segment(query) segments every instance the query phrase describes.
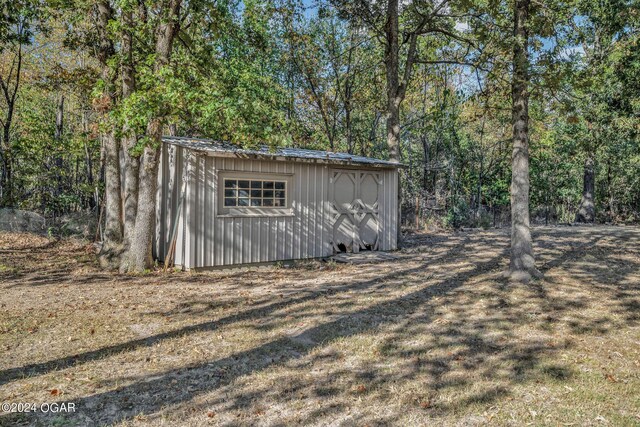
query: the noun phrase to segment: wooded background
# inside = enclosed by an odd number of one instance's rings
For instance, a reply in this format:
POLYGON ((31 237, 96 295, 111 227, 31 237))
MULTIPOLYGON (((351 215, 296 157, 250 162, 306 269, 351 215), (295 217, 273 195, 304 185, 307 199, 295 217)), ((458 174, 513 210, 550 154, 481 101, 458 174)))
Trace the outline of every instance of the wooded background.
POLYGON ((514 147, 524 142, 524 154, 530 157, 530 187, 524 187, 533 222, 637 222, 640 218, 640 88, 639 3, 633 0, 515 1, 485 0, 386 1, 340 0, 321 2, 282 0, 3 0, 0 9, 0 85, 1 93, 0 206, 37 211, 51 217, 78 211, 103 212, 106 264, 116 261, 124 271, 149 266, 159 135, 201 136, 249 147, 263 144, 330 150, 401 161, 407 166, 402 171, 401 209, 404 223, 411 226, 484 227, 507 225, 511 219, 510 188, 514 147), (120 174, 126 175, 125 188, 120 188, 120 174))

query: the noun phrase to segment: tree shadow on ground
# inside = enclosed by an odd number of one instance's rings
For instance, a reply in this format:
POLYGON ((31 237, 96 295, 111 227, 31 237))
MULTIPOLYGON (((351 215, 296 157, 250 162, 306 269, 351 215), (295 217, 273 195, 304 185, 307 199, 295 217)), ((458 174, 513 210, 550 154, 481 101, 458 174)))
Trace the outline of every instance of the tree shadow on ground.
MULTIPOLYGON (((248 309, 233 315, 219 319, 195 324, 175 330, 121 343, 115 345, 81 353, 74 354, 66 357, 46 362, 27 365, 0 371, 0 385, 28 376, 41 375, 53 371, 67 368, 102 359, 124 351, 132 351, 141 347, 150 347, 161 341, 188 334, 213 331, 229 324, 247 320, 264 318, 289 306, 293 306, 317 299, 337 296, 346 291, 369 292, 379 293, 385 286, 385 281, 387 277, 383 276, 375 279, 352 283, 330 282, 302 289, 298 288, 286 298, 283 294, 278 294, 269 299, 262 299, 248 309)), ((219 304, 215 301, 200 299, 180 302, 171 310, 160 313, 155 311, 149 314, 173 315, 183 313, 188 316, 198 311, 203 312, 215 309, 219 304), (206 307, 196 311, 190 308, 203 305, 206 307)), ((242 280, 251 275, 251 272, 222 273, 221 278, 231 277, 239 282, 230 288, 230 292, 243 290, 242 280)), ((462 249, 464 245, 460 243, 442 254, 429 257, 430 262, 435 262, 462 249)), ((301 278, 297 276, 298 271, 288 272, 289 279, 294 281, 301 278)), ((404 271, 404 275, 419 271, 424 267, 420 266, 409 271, 404 271)), ((132 281, 136 278, 131 276, 124 276, 132 281)), ((193 280, 202 280, 202 277, 194 277, 193 280)), ((233 304, 229 300, 222 304, 233 304)), ((273 318, 283 317, 281 313, 273 318)), ((396 276, 395 272, 388 277, 396 276)))
MULTIPOLYGON (((299 408, 295 413, 282 414, 282 425, 336 422, 391 424, 406 416, 437 418, 452 413, 464 413, 467 407, 487 406, 510 395, 517 384, 538 381, 569 381, 575 374, 575 368, 557 358, 559 353, 575 346, 575 336, 610 333, 613 329, 637 325, 640 288, 638 281, 639 259, 622 255, 620 240, 638 239, 636 234, 593 230, 581 237, 569 230, 548 230, 536 236, 542 244, 538 251, 546 278, 529 285, 508 284, 501 277, 507 255, 506 238, 489 233, 463 236, 456 241, 440 242, 444 248, 414 248, 410 263, 392 265, 392 271, 369 278, 346 283, 333 282, 303 290, 283 300, 280 296, 262 299, 259 304, 228 317, 78 355, 0 372, 0 383, 103 359, 110 355, 152 345, 172 337, 212 331, 237 322, 261 319, 255 330, 280 332, 278 337, 251 348, 202 363, 180 366, 156 376, 138 378, 114 389, 73 400, 82 418, 96 424, 113 423, 144 415, 153 417, 189 402, 190 410, 213 410, 221 423, 232 424, 252 423, 274 408, 299 408), (385 402, 385 407, 368 414, 356 401, 385 402), (248 418, 231 418, 237 413, 246 413, 248 418)), ((4 421, 26 421, 16 415, 4 415, 4 421)))

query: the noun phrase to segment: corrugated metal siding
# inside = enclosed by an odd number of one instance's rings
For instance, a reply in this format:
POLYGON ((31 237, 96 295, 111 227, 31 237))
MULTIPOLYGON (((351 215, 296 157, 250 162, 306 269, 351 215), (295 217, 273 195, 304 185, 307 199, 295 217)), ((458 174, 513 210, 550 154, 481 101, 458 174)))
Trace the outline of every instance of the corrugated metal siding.
MULTIPOLYGON (((328 256, 332 254, 331 239, 331 221, 328 203, 330 165, 275 161, 253 160, 218 157, 191 152, 185 148, 170 144, 164 144, 158 194, 158 224, 156 250, 159 258, 163 259, 169 247, 171 228, 177 213, 184 171, 187 181, 184 206, 179 221, 175 263, 188 268, 196 268, 328 256), (218 175, 220 171, 294 174, 289 194, 292 201, 293 216, 263 217, 226 217, 218 215, 218 175)), ((380 250, 391 250, 396 248, 397 201, 397 169, 379 169, 383 176, 383 184, 380 211, 380 250)))
POLYGON ((397 194, 398 188, 398 175, 397 170, 388 169, 383 172, 383 184, 381 204, 379 208, 379 218, 380 236, 381 240, 379 249, 385 251, 397 249, 397 226, 398 222, 397 218, 398 214, 397 194))
MULTIPOLYGON (((178 209, 179 201, 183 187, 183 173, 185 160, 183 156, 186 150, 169 144, 163 144, 158 182, 156 209, 156 235, 154 252, 158 258, 163 259, 169 248, 171 231, 174 225, 178 209)), ((181 243, 184 239, 184 228, 185 224, 183 220, 184 216, 180 215, 176 229, 178 234, 178 244, 175 253, 175 261, 176 265, 183 265, 184 248, 181 243)))

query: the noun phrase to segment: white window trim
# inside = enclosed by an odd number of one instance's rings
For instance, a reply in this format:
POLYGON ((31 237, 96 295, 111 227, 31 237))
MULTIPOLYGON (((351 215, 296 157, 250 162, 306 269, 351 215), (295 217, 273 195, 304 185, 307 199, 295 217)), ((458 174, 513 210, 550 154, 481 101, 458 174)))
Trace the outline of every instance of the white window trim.
POLYGON ((245 172, 226 170, 217 172, 217 216, 222 218, 229 217, 270 217, 293 216, 292 202, 293 188, 293 174, 278 173, 245 172), (225 189, 224 185, 225 179, 275 181, 281 181, 285 182, 285 206, 281 207, 276 207, 238 206, 230 207, 224 206, 225 193, 225 189))

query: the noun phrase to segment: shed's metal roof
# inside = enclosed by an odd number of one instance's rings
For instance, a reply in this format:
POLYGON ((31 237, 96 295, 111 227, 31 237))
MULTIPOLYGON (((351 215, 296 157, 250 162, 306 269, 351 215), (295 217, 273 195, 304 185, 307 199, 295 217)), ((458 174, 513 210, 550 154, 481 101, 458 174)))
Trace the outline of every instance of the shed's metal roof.
POLYGON ((272 149, 266 146, 255 149, 244 149, 233 144, 216 141, 208 139, 184 137, 164 136, 163 142, 173 144, 194 150, 220 154, 231 155, 242 157, 267 158, 271 160, 302 160, 355 165, 361 165, 383 167, 401 167, 402 165, 398 163, 385 160, 354 155, 346 153, 337 153, 325 151, 294 148, 280 148, 272 149))

